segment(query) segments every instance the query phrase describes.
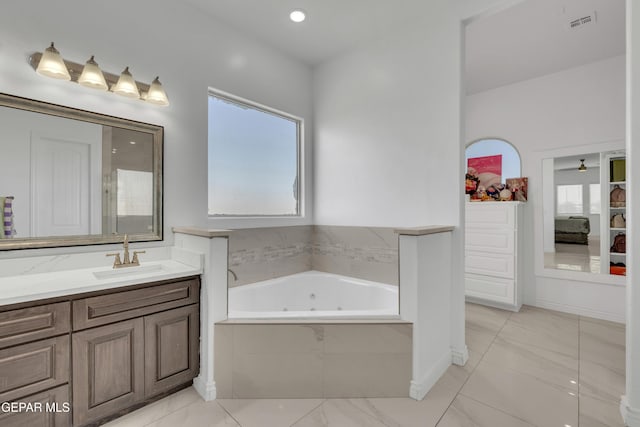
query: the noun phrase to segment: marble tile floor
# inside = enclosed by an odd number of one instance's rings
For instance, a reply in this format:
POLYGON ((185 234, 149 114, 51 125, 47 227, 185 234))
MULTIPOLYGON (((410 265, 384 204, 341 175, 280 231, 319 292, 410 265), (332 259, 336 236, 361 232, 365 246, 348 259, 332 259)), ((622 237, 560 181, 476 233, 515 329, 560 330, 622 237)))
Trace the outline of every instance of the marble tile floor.
POLYGON ((406 398, 330 399, 223 399, 205 403, 193 389, 189 388, 109 423, 107 427, 212 427, 216 426, 269 427, 291 426, 300 427, 336 426, 427 427, 532 427, 609 427, 624 426, 618 409, 620 396, 624 392, 625 370, 625 327, 620 324, 525 306, 518 314, 468 303, 466 308, 467 342, 470 353, 469 361, 465 367, 452 366, 421 402, 406 398))
POLYGON ((601 266, 600 259, 600 240, 596 237, 590 237, 588 245, 584 245, 561 243, 555 243, 556 252, 552 253, 544 253, 544 264, 545 268, 596 273, 600 273, 601 266))

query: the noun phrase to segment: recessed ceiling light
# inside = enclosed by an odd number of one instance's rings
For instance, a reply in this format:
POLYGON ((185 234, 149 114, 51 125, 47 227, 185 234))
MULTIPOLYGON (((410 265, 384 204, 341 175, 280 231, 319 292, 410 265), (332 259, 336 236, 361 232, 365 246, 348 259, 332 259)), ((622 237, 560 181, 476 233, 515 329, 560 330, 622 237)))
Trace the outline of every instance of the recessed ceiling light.
POLYGON ((295 9, 297 10, 293 10, 290 14, 290 18, 292 22, 298 23, 302 22, 306 19, 306 15, 305 12, 299 9, 295 9))
POLYGON ((131 141, 129 142, 131 145, 135 145, 136 143, 136 141, 131 141))

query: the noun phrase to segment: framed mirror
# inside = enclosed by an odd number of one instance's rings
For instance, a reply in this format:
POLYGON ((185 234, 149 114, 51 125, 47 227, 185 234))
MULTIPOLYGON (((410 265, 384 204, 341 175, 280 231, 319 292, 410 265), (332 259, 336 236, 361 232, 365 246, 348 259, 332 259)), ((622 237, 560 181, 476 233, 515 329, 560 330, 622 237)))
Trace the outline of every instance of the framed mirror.
POLYGON ((625 267, 625 248, 613 248, 617 235, 626 235, 625 176, 625 154, 623 149, 613 151, 585 153, 543 159, 543 170, 548 171, 543 175, 544 231, 543 236, 544 268, 574 271, 606 275, 611 274, 611 266, 625 267), (618 192, 622 194, 622 202, 612 201, 616 196, 618 192))
POLYGON ((162 240, 163 127, 135 121, 4 94, 0 94, 0 205, 4 220, 0 236, 0 250, 103 244, 121 242, 125 233, 131 242, 162 240))
POLYGON ((624 140, 608 141, 535 152, 532 157, 533 164, 539 165, 535 169, 534 178, 540 185, 535 195, 533 208, 534 232, 535 272, 537 276, 574 281, 616 285, 625 285, 626 255, 623 248, 613 248, 618 233, 626 234, 626 208, 623 202, 615 202, 612 198, 612 191, 618 187, 622 190, 626 189, 625 176, 625 153, 624 140))

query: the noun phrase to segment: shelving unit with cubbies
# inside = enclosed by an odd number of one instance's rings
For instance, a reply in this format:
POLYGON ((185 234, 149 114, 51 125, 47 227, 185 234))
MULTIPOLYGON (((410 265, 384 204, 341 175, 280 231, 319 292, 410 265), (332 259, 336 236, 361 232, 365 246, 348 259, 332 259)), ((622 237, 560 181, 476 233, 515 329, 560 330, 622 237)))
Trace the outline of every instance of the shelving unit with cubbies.
POLYGON ((626 240, 626 223, 622 226, 613 227, 613 216, 620 214, 626 219, 626 203, 622 202, 613 202, 611 199, 612 192, 618 188, 626 192, 625 165, 625 155, 623 151, 616 153, 607 153, 601 163, 602 182, 608 184, 602 186, 602 230, 604 231, 601 235, 601 265, 603 273, 622 275, 626 275, 626 252, 618 251, 614 251, 613 246, 617 235, 625 235, 626 240))

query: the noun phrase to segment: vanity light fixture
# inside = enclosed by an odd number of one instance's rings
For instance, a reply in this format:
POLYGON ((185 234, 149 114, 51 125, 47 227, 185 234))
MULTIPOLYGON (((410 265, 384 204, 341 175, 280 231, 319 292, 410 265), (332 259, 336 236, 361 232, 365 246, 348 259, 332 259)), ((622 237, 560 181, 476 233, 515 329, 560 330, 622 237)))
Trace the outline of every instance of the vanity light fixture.
POLYGON ((112 92, 122 96, 139 99, 156 105, 169 106, 169 100, 157 76, 151 84, 136 81, 131 74, 128 67, 119 75, 112 74, 101 70, 92 56, 84 65, 64 60, 52 42, 50 46, 43 53, 35 52, 29 58, 29 63, 34 69, 39 74, 54 78, 75 82, 84 86, 112 92))
POLYGON ((158 105, 165 106, 170 105, 166 94, 159 80, 159 77, 156 77, 152 82, 146 97, 146 101, 158 105))
POLYGON ((131 73, 130 74, 128 65, 123 71, 114 87, 112 87, 112 91, 117 94, 123 96, 130 98, 140 98, 140 93, 131 73))
POLYGON ((37 64, 36 72, 45 76, 69 81, 71 78, 70 74, 59 52, 55 47, 52 41, 51 44, 44 52, 41 56, 41 60, 37 64))
POLYGON ((83 86, 105 91, 108 90, 108 86, 106 82, 105 78, 101 70, 98 65, 95 61, 93 54, 90 59, 86 63, 83 69, 82 73, 78 79, 78 83, 83 86))
POLYGON ((303 22, 306 18, 306 16, 305 12, 299 9, 296 9, 291 12, 289 16, 291 21, 296 22, 294 23, 299 23, 303 22))
POLYGON ((588 169, 587 168, 584 163, 585 159, 580 159, 581 164, 580 165, 578 168, 578 171, 580 172, 584 172, 588 169))

